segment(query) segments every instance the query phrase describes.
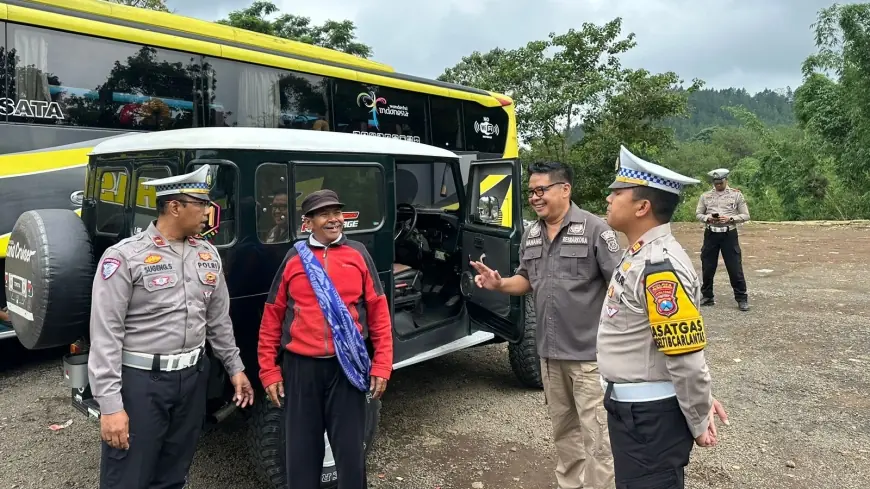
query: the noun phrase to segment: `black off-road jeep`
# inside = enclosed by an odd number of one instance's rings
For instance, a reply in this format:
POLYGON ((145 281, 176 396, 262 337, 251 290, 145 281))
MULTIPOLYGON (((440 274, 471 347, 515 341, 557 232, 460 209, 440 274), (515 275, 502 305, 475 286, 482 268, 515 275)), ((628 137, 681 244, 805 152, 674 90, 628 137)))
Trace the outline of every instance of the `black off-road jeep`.
MULTIPOLYGON (((293 242, 308 236, 300 221, 300 203, 307 194, 321 188, 334 189, 345 203, 345 233, 368 246, 393 308, 395 369, 473 346, 508 341, 512 366, 523 384, 540 388, 540 376, 534 344, 535 316, 529 300, 476 288, 469 260, 481 260, 505 276, 511 276, 519 264, 518 251, 523 229, 520 166, 513 160, 474 161, 437 147, 392 139, 302 130, 243 128, 200 128, 119 136, 99 143, 90 156, 81 217, 66 209, 32 210, 20 216, 11 235, 4 279, 20 285, 9 301, 13 324, 20 342, 30 350, 71 344, 71 353, 64 357, 64 372, 76 408, 95 418, 100 415, 87 383, 88 322, 95 263, 107 247, 144 229, 156 216, 154 190, 141 186, 142 181, 188 172, 206 163, 212 170, 213 227, 203 235, 220 250, 230 295, 235 334, 249 378, 259 388, 256 359, 259 321, 273 277, 293 242)), ((244 415, 249 416, 252 454, 264 478, 276 488, 287 488, 283 468, 283 439, 280 410, 267 401, 261 390, 258 400, 244 415)), ((235 410, 226 373, 216 367, 209 391, 208 422, 220 422, 235 410)), ((378 425, 380 402, 371 400, 365 443, 370 446, 378 425)), ((324 487, 335 486, 338 477, 328 448, 321 479, 324 487)))

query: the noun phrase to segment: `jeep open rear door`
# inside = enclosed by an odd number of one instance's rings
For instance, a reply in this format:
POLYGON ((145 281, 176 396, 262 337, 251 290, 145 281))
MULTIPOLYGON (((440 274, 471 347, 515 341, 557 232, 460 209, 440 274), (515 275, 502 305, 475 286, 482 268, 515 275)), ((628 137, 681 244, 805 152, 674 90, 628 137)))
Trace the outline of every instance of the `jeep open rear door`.
POLYGON ((470 260, 481 261, 505 278, 512 276, 519 265, 519 245, 523 232, 520 166, 515 160, 479 160, 471 162, 466 189, 466 214, 462 234, 463 271, 461 285, 469 314, 479 327, 495 334, 511 342, 518 342, 524 334, 523 313, 523 298, 479 288, 474 284, 474 277, 477 273, 470 265, 470 260))

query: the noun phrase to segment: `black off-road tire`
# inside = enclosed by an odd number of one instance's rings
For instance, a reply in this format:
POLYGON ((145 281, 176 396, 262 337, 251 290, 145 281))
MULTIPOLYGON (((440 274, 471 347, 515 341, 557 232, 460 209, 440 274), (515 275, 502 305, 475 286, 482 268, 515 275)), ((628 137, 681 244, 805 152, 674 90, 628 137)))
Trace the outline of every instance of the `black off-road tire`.
MULTIPOLYGON (((284 412, 269 401, 264 392, 255 402, 249 424, 247 445, 262 479, 268 483, 268 489, 293 489, 293 484, 288 485, 284 468, 285 450, 284 412)), ((365 452, 368 453, 376 437, 380 415, 381 401, 372 399, 367 394, 367 412, 365 434, 365 452)), ((321 478, 321 489, 331 489, 337 487, 338 481, 334 467, 323 467, 321 478)))
POLYGON ((73 211, 61 209, 28 210, 19 217, 11 232, 5 265, 4 279, 8 281, 6 293, 7 305, 15 332, 22 345, 31 350, 52 348, 73 343, 87 333, 95 265, 90 237, 81 218, 73 211))
POLYGON ((533 299, 531 295, 526 295, 524 311, 524 335, 519 343, 508 343, 508 354, 510 366, 518 380, 526 387, 538 389, 543 389, 540 361, 536 345, 536 317, 533 299))

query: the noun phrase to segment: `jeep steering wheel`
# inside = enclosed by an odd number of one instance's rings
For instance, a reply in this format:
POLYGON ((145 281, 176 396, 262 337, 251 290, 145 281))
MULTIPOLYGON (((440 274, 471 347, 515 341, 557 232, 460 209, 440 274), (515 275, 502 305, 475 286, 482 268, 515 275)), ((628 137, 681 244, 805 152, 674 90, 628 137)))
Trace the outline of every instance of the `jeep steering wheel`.
POLYGON ((406 239, 416 225, 418 215, 417 210, 413 205, 406 203, 401 203, 397 205, 396 233, 394 237, 394 242, 398 242, 401 239, 406 239), (401 221, 397 218, 401 208, 410 209, 411 216, 409 219, 401 220, 401 221))

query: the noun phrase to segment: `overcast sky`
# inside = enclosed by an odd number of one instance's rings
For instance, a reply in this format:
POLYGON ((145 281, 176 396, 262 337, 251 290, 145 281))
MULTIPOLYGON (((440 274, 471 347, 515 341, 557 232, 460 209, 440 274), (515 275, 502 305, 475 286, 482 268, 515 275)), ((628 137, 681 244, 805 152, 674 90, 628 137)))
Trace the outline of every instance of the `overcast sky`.
MULTIPOLYGON (((358 39, 374 48, 373 59, 392 65, 399 72, 433 78, 474 50, 485 52, 495 47, 514 48, 533 40, 544 39, 552 31, 559 33, 581 26, 583 22, 604 23, 618 16, 623 17, 623 33, 635 32, 638 45, 622 57, 625 67, 644 68, 654 72, 674 70, 688 83, 694 76, 703 79, 709 88, 744 87, 751 92, 772 88, 796 87, 801 83, 800 64, 814 49, 810 24, 815 21, 818 10, 831 4, 832 0, 430 0, 272 0, 284 12, 311 17, 314 22, 349 19, 356 23, 358 39)), ((250 5, 253 0, 168 0, 167 4, 179 14, 210 20, 222 19, 228 12, 250 5)))

